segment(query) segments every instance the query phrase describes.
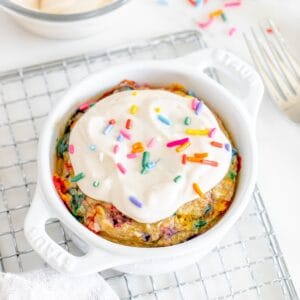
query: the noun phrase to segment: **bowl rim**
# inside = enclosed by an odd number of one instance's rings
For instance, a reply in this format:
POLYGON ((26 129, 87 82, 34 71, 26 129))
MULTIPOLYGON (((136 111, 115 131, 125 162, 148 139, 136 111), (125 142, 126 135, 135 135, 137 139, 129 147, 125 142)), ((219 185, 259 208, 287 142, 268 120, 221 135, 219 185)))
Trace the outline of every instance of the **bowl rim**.
POLYGON ((115 0, 110 4, 104 6, 95 10, 88 11, 80 13, 68 14, 54 14, 42 12, 35 10, 29 9, 18 4, 10 0, 4 0, 0 5, 10 10, 23 16, 43 21, 56 22, 74 22, 81 21, 93 18, 107 14, 121 7, 129 2, 131 0, 115 0))
MULTIPOLYGON (((165 247, 152 248, 129 246, 112 242, 96 235, 76 220, 64 205, 54 187, 52 180, 51 163, 43 164, 38 166, 39 178, 39 186, 44 197, 43 201, 46 201, 62 222, 66 226, 73 232, 80 233, 84 240, 89 246, 93 245, 96 249, 129 255, 146 255, 153 258, 165 255, 169 256, 171 250, 178 254, 185 254, 189 251, 195 250, 201 242, 213 242, 218 235, 223 236, 232 226, 237 220, 248 204, 251 194, 254 188, 257 171, 257 152, 256 141, 249 116, 243 104, 239 101, 221 85, 218 86, 225 98, 230 100, 232 105, 235 105, 244 123, 244 127, 247 131, 247 136, 251 147, 249 161, 251 160, 250 169, 244 176, 245 180, 239 196, 239 204, 234 207, 230 206, 230 208, 214 226, 204 233, 194 238, 183 243, 165 247)), ((44 127, 39 144, 38 158, 38 162, 49 160, 49 153, 51 145, 51 131, 53 133, 61 123, 60 117, 64 117, 69 113, 71 107, 78 103, 77 99, 69 100, 80 87, 98 77, 105 75, 112 76, 117 72, 137 70, 141 72, 152 70, 157 71, 179 72, 191 78, 206 81, 210 89, 217 85, 217 83, 204 74, 194 74, 195 68, 186 64, 182 64, 177 61, 176 65, 161 61, 151 61, 147 62, 143 61, 137 61, 111 67, 89 75, 84 79, 71 88, 62 96, 61 100, 52 111, 47 120, 44 127)), ((82 101, 85 101, 87 97, 82 97, 82 101)), ((103 85, 101 89, 106 89, 103 85)), ((98 90, 101 91, 100 85, 98 90)))

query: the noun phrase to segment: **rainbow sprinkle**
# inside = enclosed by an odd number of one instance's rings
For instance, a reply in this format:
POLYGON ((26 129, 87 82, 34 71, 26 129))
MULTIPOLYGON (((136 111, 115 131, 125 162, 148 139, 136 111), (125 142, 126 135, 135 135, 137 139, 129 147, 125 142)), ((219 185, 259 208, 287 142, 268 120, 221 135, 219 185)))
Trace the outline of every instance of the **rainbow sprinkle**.
POLYGON ((187 156, 188 155, 184 154, 182 156, 182 164, 186 164, 187 160, 187 156))
POLYGON ((189 142, 187 142, 181 145, 176 148, 176 152, 178 152, 178 153, 183 151, 187 149, 189 146, 190 148, 191 143, 189 142))
POLYGON ((131 135, 124 130, 121 129, 120 132, 121 135, 128 140, 132 139, 131 138, 131 135))
POLYGON ((217 129, 215 128, 213 128, 209 131, 208 135, 211 139, 212 138, 215 136, 217 129))
POLYGON ((95 152, 97 148, 95 144, 91 144, 89 147, 89 149, 93 152, 95 152))
POLYGON ((69 153, 72 154, 74 154, 75 150, 75 148, 73 144, 70 144, 68 148, 69 149, 69 153))
POLYGON ((156 107, 155 110, 155 112, 160 113, 161 109, 160 107, 156 107))
POLYGON ((204 136, 202 135, 207 135, 209 134, 209 130, 207 129, 194 129, 188 128, 190 129, 186 129, 185 132, 186 134, 191 135, 199 135, 204 136))
POLYGON ((116 165, 119 170, 122 174, 126 174, 127 170, 126 169, 121 163, 117 163, 116 165))
POLYGON ((176 183, 182 179, 182 177, 183 176, 179 175, 177 176, 172 180, 175 182, 176 183))
POLYGON ((119 145, 114 145, 113 149, 113 153, 116 154, 119 150, 119 145))
POLYGON ((152 148, 154 145, 156 141, 156 139, 155 138, 151 138, 147 144, 147 145, 148 148, 152 148))
POLYGON ((230 144, 226 143, 225 142, 224 148, 225 146, 226 151, 230 152, 230 144))
POLYGON ((171 126, 172 125, 172 121, 170 120, 165 116, 160 114, 159 116, 158 114, 158 120, 160 121, 164 124, 168 126, 171 126))
POLYGON ((191 105, 192 110, 195 110, 197 106, 199 101, 195 98, 193 98, 191 105))
POLYGON ((209 160, 201 160, 200 163, 207 165, 213 166, 216 167, 219 165, 218 162, 209 160))
POLYGON ((104 128, 103 133, 105 135, 109 134, 112 130, 113 129, 113 125, 111 124, 109 124, 104 128))
POLYGON ((134 143, 132 146, 132 153, 137 153, 144 152, 144 147, 142 143, 140 142, 136 142, 138 143, 134 143))
POLYGON ((199 115, 202 110, 203 105, 203 101, 199 101, 196 107, 195 112, 196 115, 199 115))
POLYGON ((142 161, 142 166, 144 169, 147 165, 149 161, 150 155, 151 154, 147 151, 146 150, 143 154, 142 161))
POLYGON ((100 181, 99 180, 95 180, 92 185, 94 186, 92 187, 96 187, 94 188, 99 187, 100 183, 100 181))
POLYGON ((167 143, 166 146, 169 147, 173 147, 185 144, 185 143, 189 142, 189 138, 182 138, 184 139, 176 140, 172 141, 167 143))
POLYGON ((138 157, 139 156, 135 153, 131 153, 127 154, 127 156, 128 159, 133 159, 138 157))
POLYGON ((186 118, 185 116, 184 123, 184 124, 188 126, 189 125, 191 124, 191 118, 187 116, 186 118))
POLYGON ((132 128, 132 121, 133 120, 129 119, 127 120, 125 126, 127 130, 128 128, 128 130, 132 128))
POLYGON ((142 206, 142 202, 140 202, 137 198, 133 196, 129 196, 129 201, 136 206, 140 208, 142 208, 143 204, 142 206))
POLYGON ((124 140, 124 136, 120 134, 119 136, 118 134, 117 140, 118 142, 122 142, 124 140))
POLYGON ((213 142, 210 142, 211 146, 219 148, 223 148, 223 144, 215 141, 211 141, 213 142))
POLYGON ((82 172, 74 176, 71 180, 71 182, 77 182, 81 180, 85 177, 85 174, 82 172))
POLYGON ((138 110, 138 106, 136 105, 132 105, 130 108, 130 114, 135 115, 136 114, 138 110))
POLYGON ((193 185, 192 185, 195 192, 201 197, 203 197, 203 195, 204 195, 199 186, 197 183, 193 183, 193 185))

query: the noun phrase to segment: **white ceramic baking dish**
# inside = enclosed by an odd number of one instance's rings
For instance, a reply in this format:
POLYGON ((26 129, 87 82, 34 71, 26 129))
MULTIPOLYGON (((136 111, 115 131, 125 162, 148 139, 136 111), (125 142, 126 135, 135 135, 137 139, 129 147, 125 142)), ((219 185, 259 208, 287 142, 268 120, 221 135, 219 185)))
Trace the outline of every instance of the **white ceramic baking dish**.
POLYGON ((131 8, 126 6, 131 0, 113 0, 112 3, 96 10, 85 12, 65 15, 61 14, 52 14, 28 9, 17 4, 10 0, 1 0, 0 5, 4 12, 20 25, 29 31, 44 37, 54 39, 76 39, 83 38, 105 31, 113 24, 119 24, 121 27, 119 20, 124 20, 130 15, 131 8))
POLYGON ((105 70, 91 75, 70 89, 62 98, 47 119, 40 137, 38 155, 38 182, 34 198, 25 221, 25 235, 35 251, 50 265, 57 270, 73 274, 87 274, 111 268, 137 274, 150 274, 169 271, 193 262, 209 252, 233 225, 241 215, 247 205, 255 183, 257 167, 257 157, 254 130, 255 117, 263 94, 263 84, 257 73, 247 64, 232 54, 220 49, 211 50, 207 49, 178 59, 158 61, 139 61, 112 67, 105 70), (129 79, 150 84, 162 86, 175 82, 181 83, 200 97, 219 115, 232 135, 236 146, 243 158, 243 165, 239 177, 239 181, 234 201, 222 219, 212 228, 205 233, 184 243, 168 247, 152 248, 142 248, 126 246, 110 242, 96 235, 83 226, 72 216, 59 197, 52 182, 53 159, 58 134, 67 120, 79 104, 119 83, 122 79, 129 79), (85 255, 79 257, 71 255, 52 240, 45 231, 45 224, 47 220, 52 218, 58 218, 72 234, 77 236, 74 240, 78 242, 78 237, 85 243, 87 251, 85 255), (228 77, 236 81, 242 88, 245 95, 239 99, 232 94, 217 82, 206 75, 203 71, 210 66, 220 70, 228 77))

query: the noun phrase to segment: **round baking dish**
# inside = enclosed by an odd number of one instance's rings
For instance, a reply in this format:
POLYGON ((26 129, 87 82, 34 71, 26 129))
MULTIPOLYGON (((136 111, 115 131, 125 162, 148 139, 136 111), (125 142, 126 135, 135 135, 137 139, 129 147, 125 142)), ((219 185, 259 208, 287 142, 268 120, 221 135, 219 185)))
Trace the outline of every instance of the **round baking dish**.
POLYGON ((58 39, 75 39, 87 37, 100 32, 106 29, 123 15, 126 15, 130 10, 126 8, 126 4, 130 2, 130 0, 113 0, 111 4, 107 5, 96 10, 72 14, 56 14, 44 13, 39 11, 28 9, 9 0, 2 0, 0 4, 4 11, 20 25, 29 31, 47 38, 58 39))
POLYGON ((159 61, 139 61, 112 67, 100 72, 92 74, 69 90, 62 98, 47 119, 39 141, 38 160, 38 182, 35 195, 25 221, 24 231, 29 242, 47 263, 59 271, 75 274, 85 274, 97 272, 109 268, 114 268, 131 273, 144 274, 163 272, 194 262, 213 248, 233 225, 243 212, 254 188, 257 168, 257 157, 254 130, 255 117, 263 94, 263 84, 257 73, 247 64, 230 53, 219 49, 207 49, 178 59, 159 61), (57 138, 65 123, 80 103, 112 87, 123 79, 127 79, 162 86, 177 82, 192 90, 200 97, 220 116, 233 138, 236 146, 243 158, 243 166, 239 175, 239 182, 233 202, 229 209, 219 222, 205 233, 186 242, 169 247, 151 248, 130 247, 114 243, 100 237, 90 231, 73 217, 63 203, 56 191, 52 180, 53 160, 57 138), (74 240, 78 242, 78 236, 86 245, 87 253, 80 257, 71 255, 54 242, 45 231, 45 224, 47 220, 53 218, 59 219, 72 234, 77 236, 74 240), (207 76, 203 71, 209 67, 213 67, 220 70, 228 77, 235 80, 243 88, 244 96, 240 100, 214 80, 207 76))

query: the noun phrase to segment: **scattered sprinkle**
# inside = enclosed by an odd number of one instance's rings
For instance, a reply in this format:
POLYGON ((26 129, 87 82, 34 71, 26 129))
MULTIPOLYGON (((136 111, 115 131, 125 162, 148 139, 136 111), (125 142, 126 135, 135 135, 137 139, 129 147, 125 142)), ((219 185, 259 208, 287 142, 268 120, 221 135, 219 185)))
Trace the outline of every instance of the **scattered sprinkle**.
POLYGON ((223 148, 223 144, 219 142, 213 141, 210 142, 211 146, 219 148, 223 148))
POLYGON ((267 27, 266 32, 270 34, 273 33, 273 29, 272 28, 268 28, 267 27))
POLYGON ((222 20, 225 22, 227 21, 226 15, 223 13, 221 15, 222 20))
POLYGON ((132 139, 131 138, 131 135, 124 130, 122 129, 121 128, 120 133, 121 135, 128 140, 132 139))
POLYGON ((187 159, 187 161, 192 162, 200 163, 203 159, 204 158, 192 156, 188 156, 187 159))
POLYGON ((163 123, 168 126, 172 125, 171 119, 170 121, 166 116, 160 114, 159 116, 158 114, 158 119, 163 123))
POLYGON ((142 167, 145 168, 149 161, 150 155, 151 154, 147 151, 146 150, 143 154, 142 161, 142 167))
POLYGON ((132 94, 133 96, 137 96, 138 92, 137 91, 133 91, 132 94))
POLYGON ((230 29, 228 33, 229 36, 231 36, 238 30, 234 27, 230 28, 230 29))
POLYGON ((241 2, 239 1, 234 1, 232 2, 228 2, 224 3, 224 7, 229 7, 240 6, 241 4, 241 2))
POLYGON ((142 204, 137 198, 133 196, 129 196, 129 199, 131 203, 140 208, 142 208, 143 205, 142 204))
POLYGON ((109 124, 113 125, 117 123, 116 122, 115 119, 110 119, 109 122, 109 124))
POLYGON ((135 115, 136 114, 138 110, 138 106, 136 105, 132 105, 130 108, 130 114, 135 115))
POLYGON ((127 130, 128 128, 128 130, 132 128, 132 120, 131 119, 127 119, 125 126, 127 130))
POLYGON ((188 155, 184 154, 182 156, 182 164, 186 164, 187 160, 187 156, 188 155))
POLYGON ((165 145, 170 148, 171 147, 173 147, 185 144, 185 143, 189 142, 189 138, 185 138, 178 140, 174 140, 170 142, 169 142, 165 145))
POLYGON ((179 175, 177 176, 172 180, 175 182, 176 183, 182 179, 182 177, 183 176, 179 175))
POLYGON ((135 153, 131 153, 127 154, 127 156, 128 159, 133 159, 137 157, 138 155, 135 153))
POLYGON ((100 183, 100 181, 99 180, 95 180, 92 185, 94 186, 92 187, 96 187, 94 188, 99 187, 100 183))
POLYGON ((207 165, 213 166, 216 167, 219 165, 218 162, 209 160, 201 160, 200 163, 207 165))
POLYGON ((116 165, 119 170, 122 174, 126 174, 127 170, 126 169, 121 163, 117 163, 116 165))
POLYGON ((212 18, 219 16, 221 16, 223 12, 220 8, 219 10, 214 11, 209 14, 209 17, 212 18))
POLYGON ((209 132, 208 136, 211 138, 213 138, 215 136, 217 129, 216 128, 212 128, 209 132))
POLYGON ((208 153, 206 152, 202 153, 196 153, 195 152, 194 157, 201 158, 203 159, 204 158, 208 157, 208 153))
POLYGON ((138 143, 134 143, 132 146, 132 153, 137 153, 144 152, 144 147, 142 143, 140 142, 136 142, 138 143))
POLYGON ((225 143, 224 148, 225 146, 226 151, 230 152, 230 147, 231 149, 230 144, 226 143, 225 143))
POLYGON ((119 145, 115 144, 117 145, 114 145, 113 149, 113 153, 116 154, 119 150, 119 145))
POLYGON ((73 144, 70 144, 68 148, 69 149, 69 153, 72 154, 74 154, 75 150, 75 148, 73 144))
POLYGON ((209 130, 207 129, 193 129, 189 128, 185 130, 186 134, 191 135, 207 135, 209 134, 209 130))
POLYGON ((91 106, 90 102, 86 102, 84 103, 79 106, 79 110, 81 111, 85 111, 86 110, 91 106))
POLYGON ((148 148, 152 148, 154 145, 156 141, 156 139, 155 138, 151 138, 147 144, 147 145, 148 148))
POLYGON ((105 135, 109 134, 112 130, 113 129, 113 125, 111 124, 109 124, 104 128, 103 133, 105 135))
POLYGON ((89 149, 93 152, 95 152, 97 148, 95 144, 91 144, 89 147, 89 149))
POLYGON ((187 142, 181 145, 176 148, 176 152, 178 152, 178 153, 183 151, 188 148, 191 144, 190 142, 187 142))
POLYGON ((150 170, 151 169, 155 168, 157 164, 156 162, 149 162, 146 164, 146 168, 150 170))
POLYGON ((160 107, 156 107, 155 110, 155 112, 160 113, 161 112, 161 108, 160 107))
POLYGON ((188 126, 189 125, 191 124, 191 118, 187 116, 186 118, 185 116, 184 123, 184 124, 188 126))
POLYGON ((199 102, 198 99, 194 98, 193 99, 191 105, 192 110, 196 110, 198 103, 199 102))
POLYGON ((195 110, 196 115, 199 115, 202 109, 203 105, 203 101, 198 101, 198 103, 195 110))
POLYGON ((193 183, 193 188, 196 193, 201 197, 204 195, 199 186, 197 183, 193 183))
POLYGON ((74 176, 71 180, 71 182, 77 182, 81 180, 85 177, 85 174, 82 172, 74 176))
POLYGON ((196 25, 199 25, 197 26, 203 29, 210 26, 212 24, 213 20, 213 18, 209 18, 207 22, 200 22, 196 25))
POLYGON ((124 140, 124 136, 120 134, 119 136, 118 134, 117 140, 118 142, 122 142, 124 140))

